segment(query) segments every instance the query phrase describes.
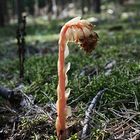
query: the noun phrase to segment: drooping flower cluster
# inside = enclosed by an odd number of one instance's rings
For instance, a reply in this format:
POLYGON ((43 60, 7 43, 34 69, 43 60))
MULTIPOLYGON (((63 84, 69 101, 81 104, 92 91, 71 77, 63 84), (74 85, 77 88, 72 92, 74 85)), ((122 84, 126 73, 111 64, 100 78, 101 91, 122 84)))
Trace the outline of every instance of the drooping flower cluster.
POLYGON ((89 53, 93 50, 95 49, 98 39, 98 37, 97 33, 93 31, 94 26, 92 24, 85 20, 80 20, 80 18, 78 17, 73 19, 64 25, 68 28, 66 32, 66 40, 69 42, 75 42, 79 44, 80 44, 80 45, 85 51, 89 53))

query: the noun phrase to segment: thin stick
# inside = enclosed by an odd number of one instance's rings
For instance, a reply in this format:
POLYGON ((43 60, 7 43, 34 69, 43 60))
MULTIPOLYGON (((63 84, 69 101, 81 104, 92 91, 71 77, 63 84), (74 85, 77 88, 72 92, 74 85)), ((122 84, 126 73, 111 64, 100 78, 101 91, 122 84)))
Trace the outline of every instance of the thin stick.
POLYGON ((86 112, 85 115, 84 124, 83 122, 84 126, 82 132, 81 139, 84 140, 87 138, 87 134, 89 131, 89 126, 91 118, 91 116, 92 116, 97 103, 101 98, 101 97, 107 89, 102 89, 104 90, 99 91, 95 97, 93 99, 86 112))
POLYGON ((19 74, 20 79, 23 79, 24 77, 24 67, 25 53, 25 38, 26 34, 25 30, 26 26, 26 16, 23 16, 22 21, 20 21, 18 22, 17 37, 18 52, 19 56, 19 66, 20 76, 19 74))

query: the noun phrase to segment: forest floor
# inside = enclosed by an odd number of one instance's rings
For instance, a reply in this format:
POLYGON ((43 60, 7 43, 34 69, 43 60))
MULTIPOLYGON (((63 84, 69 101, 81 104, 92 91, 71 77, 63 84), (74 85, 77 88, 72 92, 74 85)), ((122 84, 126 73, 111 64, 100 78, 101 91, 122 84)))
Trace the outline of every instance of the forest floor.
MULTIPOLYGON (((90 120, 90 127, 87 140, 102 140, 119 140, 140 139, 140 105, 139 107, 140 98, 140 17, 137 12, 133 13, 128 11, 124 12, 119 15, 111 15, 107 16, 103 15, 96 15, 97 20, 95 21, 90 15, 85 17, 96 24, 95 31, 99 34, 99 39, 97 47, 90 55, 85 53, 74 44, 69 44, 70 48, 70 54, 67 61, 71 63, 71 68, 68 74, 69 81, 68 85, 71 89, 71 93, 67 103, 72 107, 72 114, 68 119, 68 128, 67 128, 69 140, 78 140, 83 127, 83 121, 85 116, 85 112, 96 94, 101 90, 106 89, 103 96, 98 103, 90 120)), ((0 28, 0 86, 12 89, 16 92, 22 93, 23 100, 21 100, 20 105, 15 104, 1 98, 0 99, 0 140, 26 140, 30 139, 41 140, 56 140, 56 135, 55 127, 56 111, 55 103, 56 101, 57 75, 58 41, 59 33, 62 26, 69 19, 61 20, 54 20, 50 22, 38 17, 33 23, 30 17, 27 21, 27 26, 26 30, 27 34, 26 39, 26 57, 24 65, 25 67, 24 79, 20 82, 19 78, 19 65, 16 41, 16 25, 11 25, 4 28, 0 28)))

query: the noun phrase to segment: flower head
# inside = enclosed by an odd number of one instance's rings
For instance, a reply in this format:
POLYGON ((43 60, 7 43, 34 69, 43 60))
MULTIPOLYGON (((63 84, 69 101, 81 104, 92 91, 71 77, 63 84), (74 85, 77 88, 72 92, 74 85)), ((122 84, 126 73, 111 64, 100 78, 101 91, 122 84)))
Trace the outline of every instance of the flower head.
POLYGON ((99 38, 96 32, 93 31, 94 26, 89 22, 85 20, 80 20, 80 17, 76 17, 78 18, 75 18, 71 20, 65 24, 65 27, 67 27, 66 34, 65 32, 66 36, 66 40, 69 42, 75 42, 81 45, 79 46, 81 47, 88 53, 92 52, 92 50, 94 50, 97 44, 98 38, 99 38))

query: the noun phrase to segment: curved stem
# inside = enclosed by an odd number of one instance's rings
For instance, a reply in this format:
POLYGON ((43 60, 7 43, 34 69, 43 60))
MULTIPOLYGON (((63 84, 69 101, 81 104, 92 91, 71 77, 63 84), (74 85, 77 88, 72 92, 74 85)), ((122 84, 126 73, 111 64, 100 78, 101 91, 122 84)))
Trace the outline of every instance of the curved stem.
POLYGON ((59 48, 58 69, 58 84, 57 95, 58 99, 57 102, 57 116, 56 125, 57 135, 59 140, 65 140, 66 135, 65 132, 65 127, 66 123, 65 125, 66 115, 66 106, 65 89, 65 67, 64 69, 65 65, 65 58, 64 54, 65 50, 66 42, 65 34, 67 29, 65 26, 64 28, 62 28, 60 35, 59 44, 59 48))

